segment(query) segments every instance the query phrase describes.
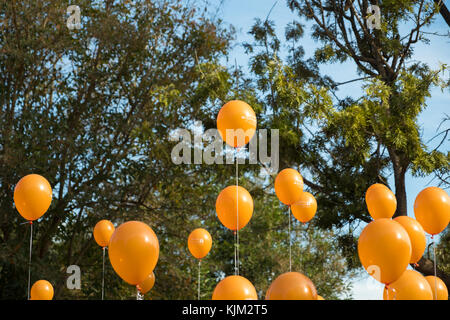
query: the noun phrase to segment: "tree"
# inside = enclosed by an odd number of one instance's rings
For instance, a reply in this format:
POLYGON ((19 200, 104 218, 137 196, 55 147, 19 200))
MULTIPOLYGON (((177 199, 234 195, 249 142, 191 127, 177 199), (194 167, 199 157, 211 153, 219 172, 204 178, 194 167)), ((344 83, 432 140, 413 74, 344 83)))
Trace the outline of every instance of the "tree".
MULTIPOLYGON (((286 26, 285 44, 275 36, 274 25, 269 19, 257 21, 251 31, 255 41, 246 45, 248 53, 252 54, 252 71, 256 78, 254 85, 262 98, 264 110, 268 110, 265 126, 280 129, 280 148, 283 152, 281 168, 288 166, 298 167, 304 176, 306 185, 314 191, 320 204, 317 224, 326 229, 337 227, 341 229, 341 242, 343 250, 350 252, 352 260, 357 251, 353 231, 361 221, 366 222, 371 221, 364 203, 364 193, 371 184, 378 182, 387 184, 387 173, 393 172, 397 205, 395 216, 407 215, 405 178, 407 171, 423 176, 435 173, 442 177, 448 174, 450 154, 437 150, 430 150, 422 139, 417 117, 427 106, 426 101, 433 86, 447 87, 440 75, 446 68, 445 64, 440 70, 432 70, 424 63, 410 61, 415 43, 428 40, 423 30, 432 23, 439 7, 424 1, 349 1, 345 10, 345 1, 301 1, 291 0, 286 3, 292 11, 298 14, 299 19, 286 26), (338 99, 335 93, 340 84, 319 72, 319 65, 329 63, 341 63, 346 61, 352 61, 361 77, 350 82, 363 81, 364 94, 358 98, 338 99), (311 23, 312 37, 322 45, 314 52, 314 59, 304 60, 304 50, 299 41, 304 34, 303 22, 311 23), (378 5, 382 13, 381 30, 371 29, 366 24, 368 7, 372 4, 378 5), (282 58, 281 47, 283 43, 287 48, 287 58, 282 58)), ((419 267, 419 271, 429 274, 426 270, 419 267)))
MULTIPOLYGON (((139 207, 148 196, 154 193, 160 181, 170 178, 163 165, 168 151, 164 149, 169 124, 174 126, 181 125, 190 113, 195 114, 190 96, 198 84, 198 63, 212 63, 228 49, 230 33, 217 24, 201 16, 196 9, 184 6, 181 1, 81 1, 82 29, 70 31, 66 26, 66 3, 62 1, 2 1, 0 16, 2 24, 0 76, 1 96, 0 172, 2 219, 1 223, 2 253, 2 297, 18 297, 26 294, 21 283, 25 283, 25 259, 27 250, 25 226, 19 226, 21 219, 14 208, 12 200, 14 186, 21 177, 32 172, 44 175, 55 190, 51 208, 37 225, 33 250, 33 277, 65 278, 60 269, 71 264, 92 263, 94 243, 91 235, 92 228, 101 217, 116 222, 140 216, 139 207), (172 95, 178 97, 169 105, 166 98, 172 95)), ((56 297, 60 296, 64 281, 59 281, 56 287, 56 297)), ((201 103, 200 96, 194 103, 201 103)))
MULTIPOLYGON (((178 128, 191 128, 194 121, 202 121, 205 130, 214 127, 218 110, 228 99, 237 98, 249 101, 259 113, 258 100, 249 83, 237 83, 231 72, 217 62, 227 54, 233 32, 208 15, 198 3, 187 6, 180 0, 136 1, 80 1, 81 29, 69 30, 66 26, 66 3, 62 1, 1 1, 0 6, 0 189, 1 220, 0 225, 0 298, 26 297, 29 230, 13 206, 14 185, 26 174, 37 173, 46 177, 53 188, 53 199, 50 209, 34 226, 31 280, 48 279, 55 287, 55 298, 99 299, 100 295, 102 252, 92 237, 93 226, 101 219, 110 219, 116 226, 127 220, 141 220, 153 228, 160 242, 160 258, 155 271, 157 281, 149 296, 158 299, 184 299, 196 297, 197 262, 189 255, 186 243, 190 231, 203 225, 213 235, 213 249, 202 265, 202 298, 209 298, 219 278, 232 273, 234 244, 232 233, 219 224, 214 209, 215 199, 221 189, 234 182, 234 166, 218 165, 175 165, 171 158, 171 150, 176 143, 169 140, 171 131, 178 128), (81 292, 65 289, 66 268, 73 263, 81 267, 81 292)), ((287 236, 287 216, 273 193, 271 179, 259 179, 259 166, 242 165, 239 183, 251 192, 255 202, 253 221, 241 232, 242 273, 253 282, 262 297, 266 291, 268 279, 286 270, 287 236)), ((294 266, 309 273, 325 297, 332 298, 348 293, 349 287, 341 280, 347 272, 330 232, 323 235, 316 230, 306 229, 294 224, 293 232, 308 238, 294 248, 294 266), (331 261, 326 257, 338 257, 339 263, 331 261)), ((114 272, 106 258, 105 299, 130 299, 136 294, 135 288, 124 283, 114 272)))

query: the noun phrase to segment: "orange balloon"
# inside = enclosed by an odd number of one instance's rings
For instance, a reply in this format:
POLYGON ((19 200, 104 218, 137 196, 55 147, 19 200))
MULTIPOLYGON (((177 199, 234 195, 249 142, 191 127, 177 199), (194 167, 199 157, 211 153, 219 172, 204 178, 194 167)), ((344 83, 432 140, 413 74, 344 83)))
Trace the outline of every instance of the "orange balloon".
POLYGON ((298 272, 287 272, 277 277, 272 283, 266 297, 267 300, 317 300, 317 292, 315 287, 313 283, 309 278, 302 274, 298 272))
POLYGON ((138 285, 138 288, 141 293, 144 294, 148 292, 153 288, 155 281, 155 276, 153 271, 152 273, 147 277, 148 278, 138 285))
POLYGON ((317 296, 317 300, 325 300, 322 296, 318 295, 317 296))
POLYGON ((212 300, 257 300, 257 294, 255 289, 251 282, 242 276, 233 275, 225 278, 218 283, 213 292, 212 300))
POLYGON ((279 172, 275 180, 275 191, 278 198, 281 202, 287 205, 291 205, 300 200, 302 195, 303 189, 303 178, 297 170, 291 168, 287 168, 279 172))
POLYGON ((369 223, 362 231, 358 240, 358 253, 361 263, 368 273, 378 281, 385 284, 390 284, 397 280, 403 273, 406 269, 411 259, 411 255, 412 251, 411 244, 408 234, 401 224, 390 219, 384 218, 380 218, 369 223))
POLYGON ((26 220, 31 221, 39 219, 49 208, 52 200, 52 189, 48 181, 42 176, 35 174, 30 174, 20 179, 15 187, 14 192, 14 202, 17 209, 21 216, 23 216, 26 220))
POLYGON ((419 193, 415 200, 414 209, 415 216, 418 221, 426 232, 432 235, 438 234, 446 228, 450 219, 450 198, 446 192, 442 189, 437 187, 428 187, 419 193))
POLYGON ((255 113, 251 107, 245 102, 237 100, 233 100, 226 103, 219 111, 217 119, 217 127, 220 135, 227 144, 233 147, 240 147, 246 145, 251 139, 255 133, 257 122, 255 113))
POLYGON ((253 211, 253 200, 249 192, 245 188, 238 186, 229 186, 221 191, 216 201, 216 211, 219 219, 224 226, 233 231, 242 229, 251 219, 253 211))
POLYGON ((191 232, 188 238, 188 246, 189 250, 194 257, 198 259, 204 258, 209 252, 212 246, 212 239, 210 233, 206 230, 202 228, 198 228, 191 232))
POLYGON ((377 183, 370 186, 367 190, 365 195, 365 199, 369 213, 374 220, 381 218, 392 218, 396 210, 397 205, 397 201, 395 196, 391 190, 386 186, 382 184, 377 183))
POLYGON ((94 238, 98 245, 102 247, 107 247, 111 237, 114 232, 115 228, 113 224, 108 220, 101 220, 95 225, 93 235, 94 233, 94 238))
POLYGON ((411 241, 412 251, 410 263, 417 263, 421 258, 425 250, 426 246, 426 238, 425 233, 422 227, 419 222, 412 218, 407 216, 400 216, 393 219, 393 220, 401 224, 407 232, 411 241))
POLYGON ((432 292, 433 300, 448 300, 448 290, 444 282, 438 277, 430 276, 426 276, 425 278, 429 284, 432 292), (436 288, 438 289, 436 291, 435 287, 436 288))
POLYGON ((389 285, 388 289, 384 288, 383 293, 383 300, 433 300, 431 288, 427 281, 421 274, 416 271, 410 270, 405 270, 399 279, 389 285))
POLYGON ((115 271, 123 280, 132 285, 137 285, 141 283, 148 277, 155 267, 159 256, 159 243, 156 235, 152 229, 145 223, 136 221, 129 221, 121 225, 116 229, 111 237, 108 250, 110 261, 115 271))
POLYGON ((49 282, 45 280, 39 280, 34 283, 31 289, 30 294, 30 299, 33 300, 52 300, 54 293, 53 287, 50 282, 49 282))
POLYGON ((269 300, 271 288, 271 287, 270 285, 266 292, 265 296, 265 300, 269 300))
POLYGON ((317 204, 316 200, 312 194, 308 192, 302 192, 300 199, 290 206, 293 214, 296 219, 303 223, 310 221, 314 217, 317 210, 317 204))

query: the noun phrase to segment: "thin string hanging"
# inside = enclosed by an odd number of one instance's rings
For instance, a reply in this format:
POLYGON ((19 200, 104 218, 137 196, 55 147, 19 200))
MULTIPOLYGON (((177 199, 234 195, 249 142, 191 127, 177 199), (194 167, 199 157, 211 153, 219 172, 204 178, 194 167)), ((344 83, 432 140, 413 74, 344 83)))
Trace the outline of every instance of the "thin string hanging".
POLYGON ((103 259, 102 276, 102 300, 104 300, 104 286, 105 270, 105 253, 106 247, 104 247, 102 248, 103 254, 103 259))
POLYGON ((198 300, 200 300, 200 289, 201 273, 201 259, 199 259, 198 266, 198 300))
MULTIPOLYGON (((436 248, 434 240, 433 242, 433 246, 434 264, 434 269, 435 291, 435 300, 437 300, 437 265, 436 248)), ((430 238, 433 239, 433 236, 430 238)))
POLYGON ((236 231, 233 231, 234 241, 234 265, 235 275, 237 275, 237 246, 236 235, 236 231))
POLYGON ((236 208, 237 212, 236 219, 236 265, 236 274, 239 275, 239 204, 238 185, 239 187, 238 180, 238 154, 241 148, 237 148, 236 151, 236 201, 236 208))
POLYGON ((31 266, 32 250, 33 232, 33 222, 31 221, 29 221, 30 227, 30 239, 29 254, 28 273, 28 290, 27 294, 28 296, 28 300, 30 300, 30 293, 31 275, 31 266))
MULTIPOLYGON (((236 169, 236 200, 237 198, 236 207, 237 214, 236 217, 236 221, 235 242, 235 275, 239 275, 239 227, 238 229, 239 221, 239 212, 238 207, 239 203, 238 192, 238 153, 240 148, 238 147, 239 148, 235 148, 236 154, 235 153, 236 169)), ((239 74, 238 69, 237 60, 235 57, 235 64, 236 86, 236 92, 240 91, 239 90, 239 74)))
POLYGON ((288 213, 289 221, 288 228, 289 246, 289 272, 293 271, 292 270, 292 258, 291 241, 291 213, 290 206, 288 206, 288 213))
POLYGON ((144 300, 143 298, 143 294, 140 293, 139 287, 137 284, 136 286, 137 291, 136 296, 136 300, 144 300))

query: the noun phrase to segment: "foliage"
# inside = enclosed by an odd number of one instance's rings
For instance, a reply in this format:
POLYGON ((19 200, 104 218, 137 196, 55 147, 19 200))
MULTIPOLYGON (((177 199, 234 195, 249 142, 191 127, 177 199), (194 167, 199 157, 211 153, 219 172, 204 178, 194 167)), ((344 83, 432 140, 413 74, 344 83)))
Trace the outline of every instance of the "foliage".
MULTIPOLYGON (((204 129, 213 128, 219 107, 228 99, 239 98, 248 101, 260 115, 262 105, 248 80, 233 77, 231 72, 217 62, 228 53, 234 31, 208 15, 198 3, 187 6, 182 0, 132 1, 79 1, 82 29, 70 31, 66 26, 66 1, 0 1, 0 211, 0 298, 26 298, 29 229, 13 206, 14 185, 26 174, 35 173, 45 176, 53 187, 53 200, 50 209, 34 226, 31 280, 47 279, 55 286, 55 299, 100 299, 102 253, 92 237, 93 228, 100 219, 109 219, 117 226, 126 220, 138 220, 148 223, 155 230, 160 242, 160 259, 155 270, 156 282, 148 296, 154 299, 195 299, 197 290, 197 263, 188 252, 186 243, 189 232, 203 225, 213 235, 213 250, 202 263, 202 298, 209 298, 219 278, 233 273, 233 235, 220 225, 214 211, 215 198, 222 188, 233 183, 234 166, 221 165, 174 165, 171 159, 171 151, 175 143, 168 140, 171 129, 191 127, 194 121, 202 121, 204 129), (81 291, 66 289, 66 268, 73 264, 81 266, 81 291)), ((240 183, 250 190, 255 202, 254 218, 241 235, 242 273, 252 281, 262 298, 271 277, 287 270, 286 213, 282 211, 271 187, 273 180, 258 178, 259 166, 242 165, 240 183)), ((303 240, 295 249, 294 265, 309 274, 325 298, 335 298, 349 291, 342 279, 346 271, 341 264, 338 251, 331 234, 311 229, 298 228, 303 240)), ((133 299, 136 291, 115 275, 106 255, 105 294, 106 299, 133 299)))

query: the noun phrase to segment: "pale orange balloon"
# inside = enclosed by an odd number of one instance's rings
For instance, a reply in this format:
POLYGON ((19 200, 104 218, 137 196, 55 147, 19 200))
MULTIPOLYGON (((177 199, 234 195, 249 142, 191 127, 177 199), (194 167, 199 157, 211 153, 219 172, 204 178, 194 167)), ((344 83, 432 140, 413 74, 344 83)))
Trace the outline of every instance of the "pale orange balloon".
POLYGON ((155 281, 155 276, 153 271, 147 278, 146 280, 145 280, 137 286, 139 291, 143 294, 147 293, 148 292, 153 288, 155 281))
POLYGON ((448 290, 444 282, 438 277, 430 276, 426 276, 425 278, 429 284, 432 292, 433 298, 433 300, 448 300, 448 290), (435 288, 437 288, 437 292, 436 290, 435 288))
POLYGON ((212 300, 256 300, 258 299, 256 291, 254 287, 251 282, 242 276, 233 275, 225 278, 218 283, 213 292, 212 300))
POLYGON ((293 214, 296 219, 303 223, 310 221, 315 215, 317 210, 317 204, 316 200, 312 194, 308 192, 302 192, 300 199, 290 206, 293 214))
POLYGON ((317 292, 315 287, 313 283, 309 278, 302 274, 298 272, 287 272, 277 277, 272 283, 266 297, 267 300, 317 300, 317 292))
POLYGON ((234 100, 226 103, 219 111, 217 119, 217 128, 222 139, 229 145, 233 147, 241 147, 247 144, 252 138, 256 131, 257 122, 254 110, 245 102, 238 100, 234 100))
POLYGON ((50 282, 49 282, 45 280, 37 280, 33 285, 30 292, 30 299, 33 300, 51 300, 53 299, 54 291, 53 287, 50 282))
POLYGON ((426 236, 424 231, 422 227, 419 222, 412 218, 407 216, 400 216, 393 219, 393 220, 401 224, 407 232, 411 241, 412 251, 410 263, 417 263, 421 258, 425 250, 426 246, 426 236))
POLYGON ((26 220, 31 221, 39 219, 49 209, 52 199, 52 189, 48 181, 42 176, 35 174, 29 174, 19 180, 14 190, 14 202, 17 209, 21 216, 23 216, 26 220))
POLYGON ((418 221, 426 232, 432 235, 438 234, 446 228, 450 219, 450 198, 446 192, 442 189, 437 187, 428 187, 419 193, 415 200, 414 209, 415 216, 418 221))
POLYGON ((251 219, 253 211, 253 200, 249 192, 244 188, 240 186, 229 186, 221 191, 216 201, 216 211, 219 219, 225 227, 233 231, 242 229, 251 219))
POLYGON ((194 257, 198 259, 204 258, 209 252, 212 246, 212 239, 210 233, 206 230, 202 228, 197 228, 191 232, 188 238, 188 246, 189 250, 194 257))
POLYGON ((365 195, 365 199, 366 203, 369 213, 374 220, 381 218, 392 218, 396 210, 397 205, 397 201, 395 196, 391 190, 386 186, 382 184, 377 183, 370 186, 367 190, 365 195))
POLYGON ((137 221, 129 221, 119 226, 114 232, 110 239, 108 252, 111 264, 116 272, 123 280, 132 285, 137 285, 141 283, 148 277, 155 267, 157 263, 159 255, 159 242, 155 233, 147 224, 137 221))
POLYGON ((322 296, 318 295, 317 296, 317 300, 325 300, 322 296))
POLYGON ((303 178, 297 170, 291 168, 287 168, 279 172, 275 180, 275 191, 277 196, 280 201, 286 205, 291 205, 300 200, 303 192, 303 178))
POLYGON ((398 222, 385 218, 380 218, 369 223, 362 231, 358 240, 358 253, 361 263, 368 273, 378 281, 385 284, 389 284, 399 279, 409 264, 412 252, 411 243, 407 232, 398 222))
POLYGON ((101 220, 95 225, 93 235, 94 233, 94 238, 98 245, 102 247, 107 247, 111 237, 115 230, 115 228, 113 224, 108 220, 101 220))
POLYGON ((383 300, 433 300, 431 288, 427 281, 421 274, 416 271, 412 270, 405 270, 399 279, 389 285, 388 289, 384 288, 383 291, 383 300))

